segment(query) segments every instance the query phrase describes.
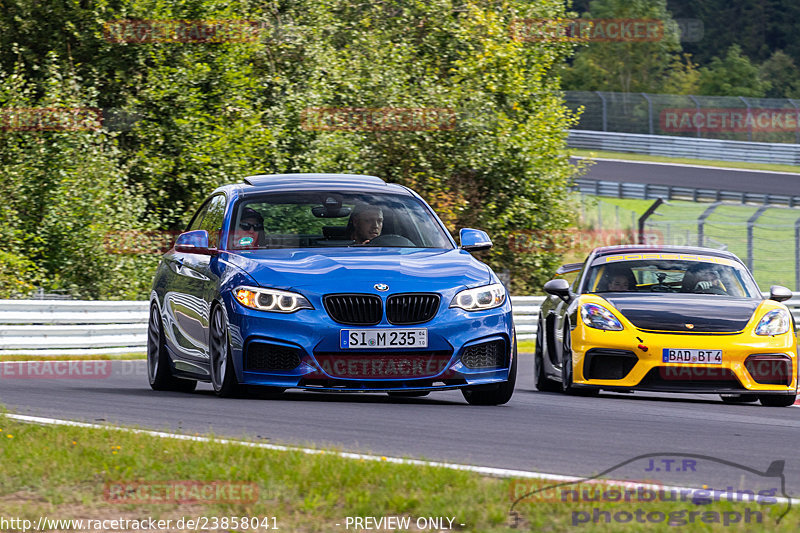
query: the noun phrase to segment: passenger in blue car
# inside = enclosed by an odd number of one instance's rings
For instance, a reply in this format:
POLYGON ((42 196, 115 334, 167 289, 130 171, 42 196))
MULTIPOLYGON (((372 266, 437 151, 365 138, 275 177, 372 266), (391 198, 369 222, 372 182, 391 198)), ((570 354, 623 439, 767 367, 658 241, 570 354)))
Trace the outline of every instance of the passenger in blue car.
POLYGON ((233 241, 236 248, 245 249, 257 248, 266 245, 266 237, 264 231, 264 224, 262 215, 253 209, 246 206, 242 211, 241 221, 235 229, 233 241))
POLYGON ((354 240, 356 244, 367 244, 372 240, 380 236, 383 227, 384 219, 383 210, 379 207, 371 206, 367 204, 359 204, 354 207, 349 219, 346 232, 349 238, 354 240))

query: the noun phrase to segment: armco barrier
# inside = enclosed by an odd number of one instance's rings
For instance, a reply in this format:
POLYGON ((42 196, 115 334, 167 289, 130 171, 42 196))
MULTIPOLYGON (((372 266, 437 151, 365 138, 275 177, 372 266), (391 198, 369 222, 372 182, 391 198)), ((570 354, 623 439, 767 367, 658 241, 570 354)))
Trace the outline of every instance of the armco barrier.
POLYGON ((793 165, 800 165, 800 144, 752 142, 657 135, 634 134, 583 130, 569 130, 568 147, 579 149, 632 153, 671 157, 713 160, 736 161, 793 165))
MULTIPOLYGON (((147 339, 148 302, 142 301, 0 300, 0 355, 41 355, 46 356, 133 353, 145 353, 147 339)), ((539 308, 546 298, 541 296, 512 296, 513 316, 518 340, 532 340, 536 336, 539 308)), ((795 292, 793 299, 787 302, 797 322, 800 322, 800 292, 795 292)))
POLYGON ((140 353, 145 350, 148 313, 148 301, 84 301, 62 300, 0 300, 0 355, 77 355, 131 353, 140 353))

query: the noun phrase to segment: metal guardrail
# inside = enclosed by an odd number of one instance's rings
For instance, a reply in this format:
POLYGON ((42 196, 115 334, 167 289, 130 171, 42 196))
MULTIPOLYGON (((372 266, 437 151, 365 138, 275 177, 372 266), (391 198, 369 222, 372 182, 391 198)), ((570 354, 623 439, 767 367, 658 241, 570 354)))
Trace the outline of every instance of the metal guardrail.
POLYGON ((579 178, 574 181, 574 189, 584 194, 619 198, 642 199, 651 199, 662 198, 668 200, 685 200, 697 202, 731 202, 745 204, 757 204, 786 206, 794 208, 800 206, 800 196, 794 196, 706 189, 653 184, 629 183, 579 178))
MULTIPOLYGON (((144 353, 146 349, 148 302, 142 301, 115 302, 101 301, 56 301, 0 300, 0 355, 32 355, 53 356, 128 353, 144 353)), ((536 337, 539 308, 546 298, 541 296, 512 296, 513 316, 518 340, 532 340, 536 337)), ((797 322, 800 323, 800 292, 794 292, 794 299, 787 302, 797 322)))
POLYGON ((81 355, 127 353, 139 353, 145 351, 148 314, 148 301, 84 301, 62 300, 0 300, 0 355, 81 355))
POLYGON ((738 161, 795 165, 800 164, 800 144, 754 142, 653 135, 581 130, 569 130, 568 146, 572 148, 616 152, 635 153, 659 156, 713 160, 738 161))

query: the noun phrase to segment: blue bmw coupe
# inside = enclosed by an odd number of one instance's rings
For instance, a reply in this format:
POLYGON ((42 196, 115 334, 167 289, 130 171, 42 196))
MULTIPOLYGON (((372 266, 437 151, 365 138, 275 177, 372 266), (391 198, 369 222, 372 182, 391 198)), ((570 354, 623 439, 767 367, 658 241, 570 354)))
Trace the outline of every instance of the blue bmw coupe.
POLYGON ((517 369, 516 345, 510 302, 505 288, 490 268, 469 253, 493 246, 485 232, 462 228, 459 247, 431 208, 411 189, 370 176, 330 174, 253 175, 241 183, 217 188, 204 203, 158 266, 151 295, 148 334, 148 377, 152 389, 192 391, 198 381, 209 381, 220 397, 236 396, 247 386, 263 387, 278 394, 288 388, 330 392, 384 392, 396 396, 424 396, 433 390, 460 389, 469 404, 492 405, 507 403, 513 393, 517 369))

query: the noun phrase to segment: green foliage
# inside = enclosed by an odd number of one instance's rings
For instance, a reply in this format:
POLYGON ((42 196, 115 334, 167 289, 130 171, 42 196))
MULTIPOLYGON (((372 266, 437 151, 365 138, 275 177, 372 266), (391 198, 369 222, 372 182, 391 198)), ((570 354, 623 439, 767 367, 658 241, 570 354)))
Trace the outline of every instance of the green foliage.
POLYGON ((794 61, 790 56, 779 50, 772 54, 772 56, 760 66, 759 73, 760 80, 769 81, 771 86, 766 92, 765 96, 776 98, 797 98, 800 94, 800 74, 794 61))
MULTIPOLYGON (((20 271, 19 278, 26 286, 33 282, 47 290, 65 289, 75 295, 96 298, 124 298, 143 294, 145 279, 130 276, 141 268, 143 262, 113 254, 103 246, 108 232, 141 228, 144 220, 143 202, 135 197, 124 183, 124 172, 118 163, 118 152, 112 137, 103 131, 80 130, 76 131, 8 131, 0 137, 0 194, 4 199, 3 216, 0 220, 0 234, 9 246, 10 254, 0 258, 4 277, 12 278, 20 271)), ((18 67, 12 75, 0 77, 0 109, 7 114, 13 109, 82 108, 94 106, 93 88, 81 87, 80 80, 71 73, 62 71, 54 54, 50 54, 44 67, 45 75, 40 95, 35 94, 34 85, 26 79, 18 67)))
POLYGON ((741 47, 734 44, 728 49, 724 58, 714 57, 709 66, 700 68, 699 89, 701 94, 721 96, 729 95, 751 97, 763 97, 772 85, 769 81, 762 81, 759 76, 758 67, 752 64, 750 60, 742 54, 741 47))
POLYGON ((564 71, 564 88, 572 90, 595 90, 625 92, 659 92, 663 78, 681 50, 678 27, 667 8, 666 0, 593 0, 588 11, 582 18, 601 19, 656 19, 663 22, 663 38, 655 41, 633 41, 613 42, 591 41, 576 53, 573 64, 564 71))
POLYGON ((13 74, 2 75, 2 107, 95 106, 105 109, 108 129, 114 129, 114 116, 124 117, 122 131, 9 132, 0 137, 1 192, 14 198, 3 210, 0 233, 14 239, 14 252, 35 262, 43 273, 36 283, 90 297, 146 297, 157 256, 112 254, 103 245, 105 231, 182 229, 203 198, 218 185, 239 181, 248 174, 297 171, 369 173, 416 188, 437 210, 453 233, 467 225, 488 230, 497 246, 484 258, 495 268, 511 272, 513 292, 534 292, 548 276, 559 259, 552 254, 513 252, 507 244, 514 231, 561 229, 571 221, 565 188, 574 172, 564 152, 566 131, 573 122, 563 105, 556 68, 573 51, 570 43, 520 42, 509 38, 509 27, 514 19, 565 17, 563 5, 558 1, 390 0, 372 5, 354 0, 249 1, 187 0, 179 3, 154 0, 102 0, 97 2, 5 0, 0 19, 0 65, 13 74), (303 111, 311 107, 441 108, 457 117, 454 129, 411 131, 317 131, 302 124, 303 111), (104 26, 123 19, 254 20, 264 27, 258 39, 229 42, 117 42, 104 36, 104 26))

